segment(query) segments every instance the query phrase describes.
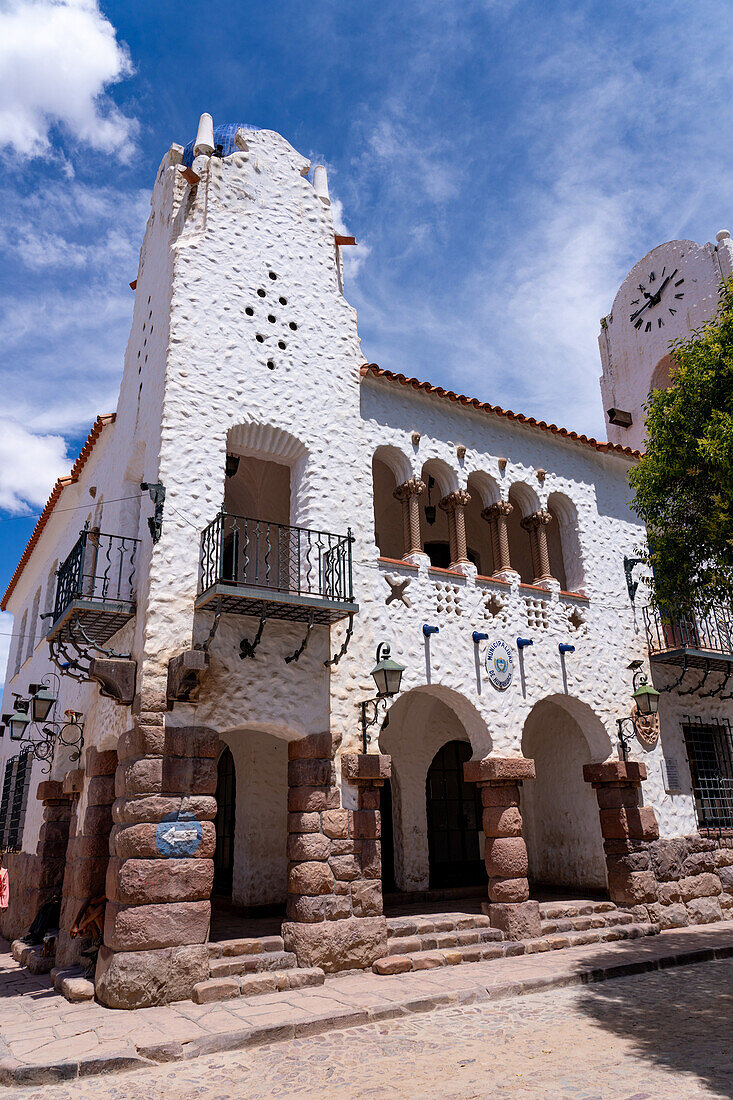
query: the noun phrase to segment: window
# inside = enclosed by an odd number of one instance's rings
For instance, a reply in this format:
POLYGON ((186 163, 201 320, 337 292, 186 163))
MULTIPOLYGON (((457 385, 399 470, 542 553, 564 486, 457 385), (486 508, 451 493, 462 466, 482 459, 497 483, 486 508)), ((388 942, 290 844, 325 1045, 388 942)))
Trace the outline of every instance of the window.
POLYGON ((17 638, 15 639, 16 645, 14 671, 13 675, 17 675, 23 662, 23 651, 26 637, 27 609, 23 614, 21 620, 17 638))
POLYGON ((26 659, 31 656, 35 647, 35 642, 40 606, 41 590, 39 586, 36 592, 33 601, 30 619, 28 625, 28 633, 26 653, 26 659))
POLYGON ((692 720, 683 724, 683 728, 699 827, 711 829, 733 829, 733 735, 729 721, 714 720, 703 724, 692 720))
POLYGON ((24 821, 29 787, 32 769, 32 757, 29 748, 6 761, 0 805, 0 849, 7 851, 18 851, 21 847, 24 821))

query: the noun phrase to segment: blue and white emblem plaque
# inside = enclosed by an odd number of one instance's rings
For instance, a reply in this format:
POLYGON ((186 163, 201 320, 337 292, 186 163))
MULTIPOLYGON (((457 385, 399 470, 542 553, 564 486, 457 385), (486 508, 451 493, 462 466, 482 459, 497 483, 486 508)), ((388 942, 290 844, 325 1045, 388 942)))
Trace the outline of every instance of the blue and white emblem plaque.
POLYGON ((498 640, 490 644, 485 657, 485 666, 490 682, 497 690, 504 691, 510 686, 513 676, 513 656, 511 651, 504 641, 498 640))

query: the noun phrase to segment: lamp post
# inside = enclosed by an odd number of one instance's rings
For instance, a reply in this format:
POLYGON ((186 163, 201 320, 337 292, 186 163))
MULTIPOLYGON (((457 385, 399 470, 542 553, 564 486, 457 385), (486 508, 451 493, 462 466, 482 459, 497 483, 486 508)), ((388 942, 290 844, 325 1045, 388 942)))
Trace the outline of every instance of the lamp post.
POLYGON ((628 736, 624 731, 624 727, 629 723, 635 734, 637 730, 637 718, 652 716, 658 712, 660 693, 652 686, 648 682, 647 676, 641 672, 642 662, 636 659, 627 668, 633 672, 633 692, 632 696, 636 705, 636 714, 617 719, 618 739, 623 762, 627 762, 629 747, 628 736))
POLYGON ((73 750, 69 758, 74 762, 80 759, 84 743, 83 713, 72 710, 64 711, 64 721, 59 721, 54 718, 60 686, 59 676, 50 673, 39 684, 29 684, 29 693, 26 697, 15 693, 15 708, 12 713, 2 716, 3 725, 8 727, 11 740, 28 745, 34 756, 46 765, 42 770, 46 773, 50 772, 57 742, 73 750), (54 681, 54 691, 51 690, 51 681, 54 681))
POLYGON ((378 645, 376 656, 376 664, 371 673, 377 688, 377 697, 363 700, 358 704, 361 714, 362 751, 367 755, 369 739, 367 730, 377 722, 381 705, 386 713, 387 701, 400 691, 401 680, 405 667, 391 658, 391 650, 388 643, 383 642, 378 645), (367 717, 368 708, 371 708, 371 717, 367 717))

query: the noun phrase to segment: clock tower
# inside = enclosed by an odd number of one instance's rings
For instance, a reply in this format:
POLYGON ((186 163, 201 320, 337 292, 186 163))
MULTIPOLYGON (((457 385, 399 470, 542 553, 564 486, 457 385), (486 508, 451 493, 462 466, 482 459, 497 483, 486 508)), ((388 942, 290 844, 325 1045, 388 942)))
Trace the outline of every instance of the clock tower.
POLYGON ((710 320, 716 314, 720 281, 733 273, 733 242, 727 229, 717 233, 716 244, 699 245, 689 240, 673 241, 657 246, 633 267, 616 294, 611 312, 601 320, 599 342, 602 365, 601 388, 609 442, 644 450, 644 405, 650 391, 669 386, 671 364, 670 343, 687 336, 710 320))

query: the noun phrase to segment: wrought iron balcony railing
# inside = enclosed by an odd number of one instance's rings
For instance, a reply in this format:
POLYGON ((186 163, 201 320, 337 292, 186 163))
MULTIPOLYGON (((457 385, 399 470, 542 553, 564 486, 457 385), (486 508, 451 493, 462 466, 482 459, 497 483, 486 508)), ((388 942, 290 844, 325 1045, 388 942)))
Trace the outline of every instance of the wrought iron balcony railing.
POLYGON ((651 659, 655 662, 727 670, 733 661, 733 611, 729 605, 719 604, 714 606, 705 614, 679 614, 672 608, 668 614, 662 615, 657 609, 650 607, 643 608, 648 647, 651 659))
POLYGON ((80 624, 83 634, 98 644, 104 644, 135 612, 135 577, 139 539, 101 533, 94 529, 85 528, 70 553, 57 571, 57 584, 49 638, 68 631, 71 623, 80 624))
POLYGON ((352 533, 342 535, 273 523, 221 512, 203 531, 201 541, 199 598, 197 608, 218 599, 222 611, 325 623, 334 622, 357 610, 353 597, 352 564, 352 533))

